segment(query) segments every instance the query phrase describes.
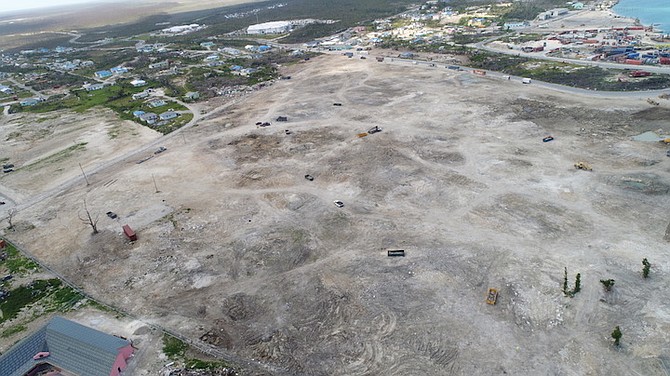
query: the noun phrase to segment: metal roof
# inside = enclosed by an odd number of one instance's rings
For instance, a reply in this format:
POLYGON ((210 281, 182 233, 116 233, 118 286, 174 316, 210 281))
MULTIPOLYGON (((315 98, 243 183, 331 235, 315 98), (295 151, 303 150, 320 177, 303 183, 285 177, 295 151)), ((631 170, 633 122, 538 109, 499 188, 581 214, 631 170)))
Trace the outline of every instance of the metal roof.
POLYGON ((0 375, 7 376, 22 376, 36 365, 40 363, 48 363, 78 375, 87 376, 108 376, 121 348, 128 346, 130 342, 65 319, 61 317, 54 317, 49 323, 11 348, 0 357, 0 375), (50 352, 49 356, 35 361, 32 357, 42 351, 50 352))

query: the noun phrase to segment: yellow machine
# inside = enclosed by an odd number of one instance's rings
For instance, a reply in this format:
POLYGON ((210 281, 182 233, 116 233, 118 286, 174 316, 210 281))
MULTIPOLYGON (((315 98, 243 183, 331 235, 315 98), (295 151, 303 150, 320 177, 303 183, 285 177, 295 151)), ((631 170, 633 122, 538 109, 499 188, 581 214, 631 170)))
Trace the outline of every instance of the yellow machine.
POLYGON ((496 304, 498 295, 498 290, 494 288, 489 288, 487 297, 486 302, 487 304, 494 305, 496 304))
POLYGON ((578 162, 574 164, 575 169, 579 169, 587 171, 592 171, 592 168, 588 163, 584 162, 578 162))

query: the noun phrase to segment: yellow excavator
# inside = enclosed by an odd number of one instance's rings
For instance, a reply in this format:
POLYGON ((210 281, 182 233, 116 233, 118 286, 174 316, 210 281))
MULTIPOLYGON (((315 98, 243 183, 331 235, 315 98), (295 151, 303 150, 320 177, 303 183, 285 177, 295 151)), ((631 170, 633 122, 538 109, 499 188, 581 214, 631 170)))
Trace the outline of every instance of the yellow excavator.
POLYGON ((586 171, 592 171, 592 167, 587 163, 585 162, 578 162, 574 164, 574 168, 586 171))

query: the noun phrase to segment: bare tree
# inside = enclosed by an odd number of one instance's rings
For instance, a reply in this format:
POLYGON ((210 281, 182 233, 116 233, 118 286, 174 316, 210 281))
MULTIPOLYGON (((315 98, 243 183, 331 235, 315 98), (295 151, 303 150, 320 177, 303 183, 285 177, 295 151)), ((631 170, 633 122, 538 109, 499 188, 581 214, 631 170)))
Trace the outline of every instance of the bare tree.
POLYGON ((100 215, 96 215, 95 219, 93 219, 87 207, 86 200, 84 200, 84 206, 86 217, 81 217, 83 216, 79 215, 79 219, 83 222, 91 226, 92 230, 93 230, 93 234, 97 234, 99 232, 97 228, 97 223, 100 215))
POLYGON ((16 209, 12 208, 14 209, 10 209, 8 213, 8 218, 7 218, 9 226, 8 229, 11 230, 15 231, 12 221, 14 216, 16 212, 16 209))

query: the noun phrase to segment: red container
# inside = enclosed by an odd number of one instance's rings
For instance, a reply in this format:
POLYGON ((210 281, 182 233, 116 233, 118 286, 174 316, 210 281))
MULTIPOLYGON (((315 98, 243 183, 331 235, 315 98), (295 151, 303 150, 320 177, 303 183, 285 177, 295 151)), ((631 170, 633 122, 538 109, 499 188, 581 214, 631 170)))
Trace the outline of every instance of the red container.
POLYGON ((128 239, 132 241, 136 241, 137 240, 137 236, 136 234, 130 226, 126 224, 122 226, 124 233, 128 239))
POLYGON ((624 62, 625 64, 636 65, 642 65, 642 60, 629 59, 625 59, 624 62))
POLYGON ((662 57, 659 59, 659 63, 663 65, 670 65, 670 58, 666 57, 662 57))

